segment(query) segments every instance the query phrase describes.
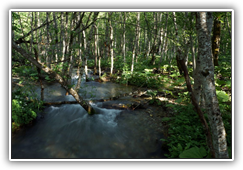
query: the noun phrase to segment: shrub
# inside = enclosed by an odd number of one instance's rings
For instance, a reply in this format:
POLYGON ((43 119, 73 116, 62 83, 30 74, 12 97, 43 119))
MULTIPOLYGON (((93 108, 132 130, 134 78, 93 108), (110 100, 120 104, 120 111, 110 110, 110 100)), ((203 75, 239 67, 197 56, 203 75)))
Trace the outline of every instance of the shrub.
POLYGON ((15 129, 17 127, 31 123, 36 117, 37 116, 37 112, 41 110, 43 105, 43 102, 38 100, 37 97, 32 95, 32 97, 28 92, 28 94, 23 91, 26 89, 18 89, 12 93, 12 128, 15 129), (28 95, 29 95, 29 97, 25 97, 28 95))

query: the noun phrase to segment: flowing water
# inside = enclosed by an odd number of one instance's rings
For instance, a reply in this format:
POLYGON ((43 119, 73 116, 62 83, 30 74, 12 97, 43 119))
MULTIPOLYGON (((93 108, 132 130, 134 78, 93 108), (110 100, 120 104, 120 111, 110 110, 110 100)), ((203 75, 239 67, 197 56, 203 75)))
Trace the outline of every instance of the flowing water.
MULTIPOLYGON (((142 158, 165 158, 161 149, 161 142, 159 139, 163 138, 162 131, 162 125, 157 123, 156 119, 149 116, 145 109, 138 109, 134 111, 129 110, 107 109, 105 106, 114 104, 119 105, 132 101, 132 97, 124 97, 114 101, 104 102, 94 102, 92 104, 98 114, 90 116, 79 104, 65 104, 57 106, 50 106, 45 108, 42 114, 43 118, 40 118, 33 126, 23 129, 16 134, 12 135, 12 141, 11 153, 12 159, 21 159, 25 158, 32 159, 65 158, 73 158, 84 159, 88 158, 93 159, 113 158, 124 159, 133 158, 131 159, 142 158)), ((82 83, 80 93, 86 99, 104 99, 122 94, 131 92, 133 87, 121 85, 109 82, 101 83, 92 81, 82 83)), ((65 96, 65 92, 58 83, 54 83, 45 87, 45 97, 46 101, 62 101, 64 100, 71 101, 75 100, 71 95, 65 96)))

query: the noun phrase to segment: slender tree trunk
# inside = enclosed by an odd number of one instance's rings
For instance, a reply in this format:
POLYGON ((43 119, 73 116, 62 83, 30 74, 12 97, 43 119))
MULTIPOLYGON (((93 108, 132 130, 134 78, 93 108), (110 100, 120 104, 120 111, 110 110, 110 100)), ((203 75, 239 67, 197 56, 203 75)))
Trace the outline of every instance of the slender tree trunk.
POLYGON ((114 59, 113 48, 113 42, 114 44, 113 37, 113 28, 111 22, 111 20, 112 12, 109 12, 109 17, 110 31, 110 47, 111 61, 111 69, 110 74, 112 75, 113 74, 113 70, 114 64, 113 65, 114 60, 113 62, 114 59))
POLYGON ((103 55, 103 48, 101 46, 98 60, 99 73, 99 77, 101 77, 101 58, 103 55))
POLYGON ((109 17, 107 17, 108 13, 106 13, 106 18, 108 18, 108 21, 106 21, 106 25, 105 36, 105 58, 107 58, 108 60, 110 49, 109 51, 109 47, 110 43, 108 43, 109 35, 109 17))
POLYGON ((157 46, 156 42, 157 38, 157 19, 156 14, 157 13, 153 12, 154 18, 154 38, 151 53, 152 51, 152 58, 150 62, 152 65, 155 65, 155 58, 156 60, 155 56, 157 52, 156 44, 157 46))
POLYGON ((125 27, 126 21, 126 12, 124 12, 123 28, 123 36, 122 37, 123 39, 122 52, 124 60, 124 65, 126 62, 126 49, 125 51, 126 46, 125 45, 126 41, 125 36, 126 38, 125 34, 126 36, 126 31, 125 27))
MULTIPOLYGON (((185 56, 181 55, 182 52, 178 45, 177 45, 175 46, 176 48, 176 52, 177 52, 176 54, 177 66, 179 70, 181 76, 183 72, 183 68, 182 70, 181 65, 179 61, 179 60, 186 61, 182 59, 184 58, 180 58, 185 56)), ((173 13, 173 19, 175 30, 176 36, 177 42, 176 40, 177 44, 179 43, 178 26, 177 28, 176 18, 176 15, 174 11, 173 13)))
POLYGON ((231 38, 231 29, 230 29, 228 20, 227 13, 226 14, 226 18, 227 26, 230 38, 231 38))
POLYGON ((95 76, 97 73, 97 60, 98 54, 97 56, 98 48, 97 50, 98 46, 98 27, 95 25, 94 24, 95 30, 95 44, 94 42, 95 46, 95 53, 94 51, 95 56, 94 71, 95 76))
POLYGON ((60 53, 59 51, 58 42, 58 31, 56 17, 56 12, 53 12, 54 25, 55 31, 55 50, 54 48, 55 56, 55 62, 59 61, 58 60, 58 57, 60 53))
POLYGON ((134 67, 134 62, 136 54, 136 49, 138 45, 137 46, 138 40, 139 29, 138 31, 139 27, 138 26, 139 24, 140 14, 138 11, 137 16, 137 22, 135 37, 133 49, 132 59, 131 72, 132 73, 133 73, 134 67))
MULTIPOLYGON (((81 71, 82 57, 82 47, 81 34, 78 34, 79 49, 78 50, 78 62, 77 75, 79 76, 78 79, 76 87, 75 91, 76 90, 77 92, 80 88, 82 79, 82 74, 83 72, 81 71)), ((79 13, 78 18, 79 21, 81 18, 81 13, 79 13)), ((79 32, 81 28, 79 26, 79 32)))
POLYGON ((221 23, 218 18, 215 18, 214 23, 213 35, 212 42, 212 51, 214 62, 214 66, 219 66, 218 60, 220 45, 220 41, 221 27, 221 23))
POLYGON ((162 25, 164 16, 161 12, 159 19, 159 21, 160 25, 159 23, 160 27, 158 28, 159 30, 159 36, 160 36, 158 45, 159 47, 159 55, 161 56, 162 51, 162 47, 163 35, 164 31, 163 24, 162 25))
POLYGON ((226 138, 226 134, 220 110, 216 93, 214 77, 214 68, 212 60, 211 33, 213 22, 212 12, 196 12, 196 26, 198 34, 198 43, 199 48, 198 59, 200 64, 197 64, 197 68, 199 68, 202 79, 203 92, 205 96, 206 106, 209 122, 211 129, 213 142, 213 146, 215 151, 215 158, 228 158, 227 143, 226 138))
POLYGON ((83 38, 84 44, 83 42, 84 46, 84 50, 85 52, 83 66, 85 73, 85 80, 86 82, 88 77, 87 62, 87 58, 86 53, 87 55, 86 50, 87 52, 87 46, 86 37, 85 30, 83 30, 82 34, 83 32, 83 38))
POLYGON ((193 27, 194 29, 193 24, 193 14, 191 11, 190 18, 190 45, 192 57, 193 69, 193 76, 195 79, 195 74, 194 76, 196 69, 196 65, 195 52, 194 49, 195 51, 194 46, 194 41, 192 36, 193 34, 193 29, 194 31, 193 27))
POLYGON ((68 91, 76 100, 88 113, 89 114, 94 114, 95 112, 95 111, 89 103, 84 100, 83 99, 74 89, 68 87, 68 86, 64 79, 58 74, 53 71, 53 70, 46 66, 42 63, 38 62, 22 48, 19 46, 14 42, 12 42, 12 48, 16 50, 18 52, 24 57, 32 63, 37 67, 41 69, 45 72, 54 77, 57 82, 61 84, 64 89, 68 91))
MULTIPOLYGON (((62 39, 62 56, 61 61, 64 61, 66 59, 65 54, 66 46, 67 32, 67 27, 64 27, 64 23, 63 12, 61 12, 61 27, 62 33, 61 31, 62 39)), ((62 62, 62 68, 64 68, 64 62, 62 62)), ((62 69, 62 70, 64 74, 64 69, 62 69)))
POLYGON ((148 45, 146 46, 148 46, 146 54, 147 60, 149 57, 149 55, 151 50, 150 46, 151 48, 151 35, 149 23, 147 17, 146 12, 144 12, 145 19, 147 26, 147 33, 148 39, 147 37, 148 41, 148 45))
POLYGON ((49 12, 46 12, 46 23, 47 21, 46 30, 46 35, 47 33, 46 40, 46 50, 47 52, 46 57, 46 61, 47 67, 51 68, 51 56, 50 51, 51 53, 50 49, 51 51, 50 46, 50 38, 49 23, 49 12))
POLYGON ((137 33, 136 37, 137 35, 136 42, 137 40, 136 44, 137 48, 136 46, 136 53, 135 55, 136 59, 136 63, 137 61, 137 57, 139 54, 140 49, 139 51, 140 47, 139 46, 140 32, 140 12, 138 12, 137 15, 137 24, 136 35, 137 33))
POLYGON ((161 28, 161 32, 163 31, 163 35, 162 37, 162 32, 161 34, 162 38, 161 36, 161 45, 162 43, 161 48, 161 55, 160 53, 161 57, 160 60, 160 64, 159 64, 161 67, 163 55, 165 51, 166 46, 165 43, 166 45, 167 35, 167 28, 168 16, 168 12, 166 15, 165 28, 163 28, 165 29, 161 28))
MULTIPOLYGON (((87 47, 85 47, 86 51, 85 49, 85 68, 86 82, 88 79, 88 66, 87 64, 88 58, 92 56, 91 49, 90 51, 91 42, 93 34, 94 26, 95 28, 95 24, 93 21, 91 28, 87 43, 87 47)), ((97 20, 96 19, 98 15, 98 12, 95 12, 93 18, 93 20, 97 20)), ((83 32, 84 37, 85 36, 85 32, 83 32)), ((84 39, 86 42, 85 38, 84 39)), ((84 44, 86 44, 85 42, 84 44)))
MULTIPOLYGON (((41 91, 41 101, 44 101, 44 86, 42 82, 41 75, 41 69, 39 67, 35 67, 37 68, 39 83, 40 81, 41 91)), ((39 62, 38 55, 39 57, 38 52, 36 49, 37 48, 34 48, 35 58, 37 63, 39 62)))

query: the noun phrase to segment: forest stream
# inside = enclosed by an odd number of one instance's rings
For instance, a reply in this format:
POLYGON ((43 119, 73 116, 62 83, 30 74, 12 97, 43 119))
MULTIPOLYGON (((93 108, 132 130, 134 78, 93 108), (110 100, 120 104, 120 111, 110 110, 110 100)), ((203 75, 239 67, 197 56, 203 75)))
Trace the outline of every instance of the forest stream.
MULTIPOLYGON (((110 159, 114 158, 118 159, 157 158, 157 159, 166 158, 161 147, 162 146, 163 130, 161 118, 165 112, 161 108, 149 105, 145 108, 129 109, 123 106, 131 105, 134 101, 143 103, 145 99, 135 98, 129 95, 112 100, 104 100, 114 97, 129 93, 133 91, 134 87, 122 85, 110 82, 104 82, 100 83, 95 81, 82 82, 79 93, 84 99, 93 101, 92 105, 97 113, 91 116, 78 104, 67 104, 46 106, 42 113, 39 113, 37 120, 32 126, 22 129, 17 133, 12 135, 12 147, 11 149, 12 159, 38 159, 61 158, 94 159, 110 159)), ((76 101, 71 95, 65 96, 65 90, 56 82, 51 84, 45 84, 44 96, 46 102, 69 101, 76 101)), ((77 83, 77 76, 75 71, 72 77, 73 83, 77 83)), ((36 92, 40 95, 40 88, 36 88, 36 92)))

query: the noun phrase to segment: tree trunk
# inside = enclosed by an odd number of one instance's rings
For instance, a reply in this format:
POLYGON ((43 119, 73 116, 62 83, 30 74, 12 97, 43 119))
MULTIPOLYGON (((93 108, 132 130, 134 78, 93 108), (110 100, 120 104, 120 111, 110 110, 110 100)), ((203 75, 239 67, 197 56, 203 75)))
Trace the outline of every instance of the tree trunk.
MULTIPOLYGON (((181 54, 182 52, 178 45, 174 46, 176 47, 176 53, 177 51, 176 56, 177 66, 179 70, 180 74, 181 76, 183 72, 183 69, 182 68, 179 60, 186 61, 182 58, 186 56, 184 56, 181 54)), ((179 40, 178 29, 176 21, 176 16, 174 11, 173 13, 173 20, 175 29, 176 37, 177 40, 176 43, 179 44, 179 40)))
POLYGON ((101 76, 101 58, 103 55, 103 46, 102 48, 101 46, 98 60, 99 74, 99 79, 101 76))
POLYGON ((95 56, 94 69, 94 75, 98 74, 97 73, 97 60, 98 54, 97 56, 98 48, 97 50, 98 46, 98 27, 95 25, 94 24, 95 30, 95 41, 94 46, 95 44, 95 53, 94 51, 95 56))
POLYGON ((190 94, 192 103, 194 106, 197 112, 200 119, 201 123, 203 127, 206 138, 207 144, 210 149, 210 150, 212 157, 215 157, 215 152, 213 148, 212 138, 211 135, 210 130, 207 123, 203 113, 198 104, 196 100, 193 92, 192 89, 190 81, 190 78, 188 74, 187 66, 185 65, 185 61, 179 59, 179 61, 184 73, 184 76, 185 78, 188 91, 190 94))
POLYGON ((165 46, 167 45, 165 45, 167 37, 167 28, 168 16, 168 12, 166 15, 165 28, 163 28, 165 29, 161 28, 161 52, 160 56, 161 54, 160 63, 159 65, 161 66, 162 62, 163 55, 165 51, 165 46), (163 31, 163 35, 162 37, 162 33, 163 31))
POLYGON ((113 73, 113 69, 114 63, 113 65, 114 60, 113 62, 114 59, 113 48, 113 42, 114 44, 113 37, 113 28, 111 22, 111 20, 112 12, 109 12, 109 18, 110 32, 110 48, 111 62, 111 68, 110 72, 111 76, 113 73))
POLYGON ((137 16, 137 24, 135 34, 135 38, 132 55, 132 62, 131 69, 131 73, 133 73, 134 67, 134 62, 136 54, 136 49, 138 46, 137 42, 138 43, 139 36, 138 38, 139 30, 138 31, 139 27, 139 24, 140 14, 138 11, 137 16))
POLYGON ((150 50, 151 42, 151 36, 150 27, 147 17, 146 12, 144 12, 145 19, 147 26, 147 33, 148 39, 147 37, 148 41, 148 46, 147 44, 148 47, 146 52, 146 56, 148 60, 149 56, 151 49, 150 50))
POLYGON ((214 23, 213 35, 212 44, 212 50, 214 62, 214 66, 219 66, 218 60, 220 45, 220 41, 221 27, 221 23, 218 18, 215 18, 214 23))
POLYGON ((202 79, 203 92, 205 96, 206 106, 209 122, 211 129, 213 142, 213 146, 215 151, 215 158, 228 158, 227 143, 226 138, 226 134, 221 114, 219 107, 218 101, 215 88, 214 73, 214 68, 212 60, 211 33, 213 22, 212 12, 196 12, 196 26, 198 34, 198 59, 200 64, 196 66, 200 71, 202 79))
POLYGON ((46 56, 46 63, 47 67, 51 68, 51 61, 50 46, 50 38, 49 23, 49 12, 46 12, 46 23, 47 21, 46 30, 46 36, 47 34, 46 39, 46 53, 47 51, 46 56))
POLYGON ((137 35, 136 42, 137 40, 136 45, 136 56, 135 54, 136 61, 137 63, 137 57, 139 54, 140 50, 138 49, 140 49, 139 45, 140 33, 140 12, 138 12, 137 15, 137 24, 136 35, 137 33, 136 37, 137 35))
POLYGON ((69 88, 64 79, 58 74, 53 71, 53 70, 46 66, 42 63, 38 62, 27 53, 24 49, 19 46, 14 42, 12 42, 12 48, 16 50, 18 52, 24 57, 32 63, 37 67, 41 69, 45 72, 54 77, 57 82, 61 84, 64 89, 68 91, 76 100, 90 115, 95 113, 95 111, 89 103, 82 99, 82 98, 73 88, 69 88))
POLYGON ((126 12, 124 12, 124 16, 123 27, 123 33, 122 37, 123 39, 122 52, 124 60, 124 65, 126 62, 126 51, 125 49, 126 45, 125 47, 126 40, 125 42, 125 37, 126 29, 125 31, 126 17, 126 12))
POLYGON ((59 51, 58 44, 58 31, 56 17, 56 12, 53 12, 54 27, 55 29, 55 50, 54 48, 55 54, 55 61, 57 62, 58 61, 58 57, 60 53, 59 51))
POLYGON ((109 18, 108 16, 107 18, 108 13, 106 13, 106 17, 108 20, 108 21, 105 21, 106 23, 105 38, 105 44, 104 42, 105 46, 105 50, 104 48, 105 54, 104 52, 105 56, 104 54, 105 58, 109 59, 107 58, 111 55, 109 55, 110 49, 109 50, 110 43, 108 43, 109 39, 109 24, 107 22, 109 22, 109 18))
POLYGON ((227 26, 230 38, 231 38, 231 29, 230 29, 228 20, 227 13, 226 14, 226 18, 227 26))
MULTIPOLYGON (((44 86, 42 82, 41 75, 41 69, 39 67, 35 67, 37 68, 39 83, 40 81, 41 91, 41 100, 44 101, 44 86)), ((37 52, 36 48, 34 48, 35 58, 38 63, 39 60, 38 58, 39 54, 38 56, 38 50, 37 52)))
POLYGON ((156 60, 155 56, 157 52, 156 44, 157 46, 156 41, 157 43, 156 39, 157 41, 157 18, 155 12, 153 12, 154 20, 154 38, 151 52, 152 54, 152 58, 150 62, 152 65, 155 65, 155 58, 156 60))

